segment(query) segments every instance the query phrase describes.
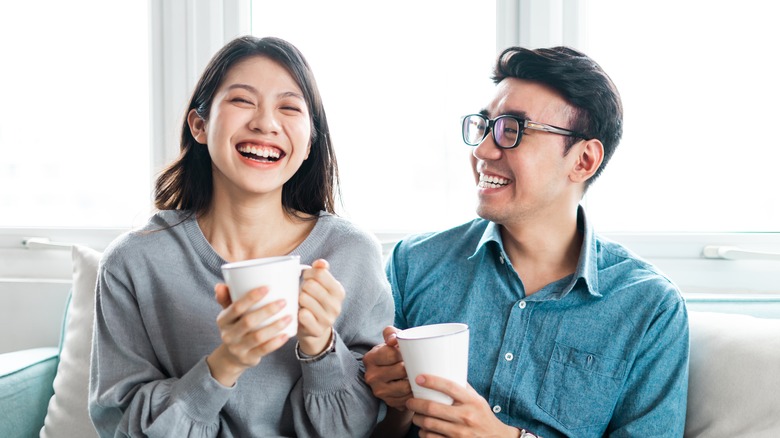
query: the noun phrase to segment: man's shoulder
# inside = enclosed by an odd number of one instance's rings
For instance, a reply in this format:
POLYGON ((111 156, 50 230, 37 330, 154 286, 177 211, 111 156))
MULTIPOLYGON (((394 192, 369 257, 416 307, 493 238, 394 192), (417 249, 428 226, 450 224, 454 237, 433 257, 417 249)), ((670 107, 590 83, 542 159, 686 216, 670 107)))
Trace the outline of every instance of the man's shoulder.
POLYGON ((599 257, 599 272, 605 272, 609 271, 614 283, 610 289, 621 290, 630 286, 643 289, 648 292, 652 291, 664 300, 681 301, 682 297, 679 288, 673 280, 658 267, 619 242, 600 236, 597 238, 599 257))
POLYGON ((478 218, 462 224, 445 230, 410 234, 399 241, 396 245, 395 252, 405 254, 416 254, 432 256, 439 255, 443 253, 460 253, 464 251, 470 251, 469 255, 475 251, 477 244, 482 237, 489 222, 483 219, 478 218))

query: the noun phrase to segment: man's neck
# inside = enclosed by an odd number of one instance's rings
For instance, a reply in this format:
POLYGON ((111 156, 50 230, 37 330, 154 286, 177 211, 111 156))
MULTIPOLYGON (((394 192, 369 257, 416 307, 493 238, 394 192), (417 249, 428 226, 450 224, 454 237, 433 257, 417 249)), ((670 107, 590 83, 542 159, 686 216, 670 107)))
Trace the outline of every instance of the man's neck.
POLYGON ((577 208, 570 213, 557 215, 553 218, 527 220, 501 225, 501 234, 504 248, 514 268, 518 274, 525 288, 526 295, 532 294, 549 284, 575 272, 579 257, 583 237, 577 226, 577 208))

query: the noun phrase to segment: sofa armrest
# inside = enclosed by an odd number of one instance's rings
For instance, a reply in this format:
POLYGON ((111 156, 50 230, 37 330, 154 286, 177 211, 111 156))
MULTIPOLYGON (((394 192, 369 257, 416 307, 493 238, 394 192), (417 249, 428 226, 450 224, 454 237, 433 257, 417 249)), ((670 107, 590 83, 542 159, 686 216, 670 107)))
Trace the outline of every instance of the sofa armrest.
POLYGON ((0 437, 37 437, 44 423, 49 401, 53 393, 53 381, 58 367, 58 348, 52 347, 45 347, 0 354, 0 409, 3 419, 0 423, 0 437))

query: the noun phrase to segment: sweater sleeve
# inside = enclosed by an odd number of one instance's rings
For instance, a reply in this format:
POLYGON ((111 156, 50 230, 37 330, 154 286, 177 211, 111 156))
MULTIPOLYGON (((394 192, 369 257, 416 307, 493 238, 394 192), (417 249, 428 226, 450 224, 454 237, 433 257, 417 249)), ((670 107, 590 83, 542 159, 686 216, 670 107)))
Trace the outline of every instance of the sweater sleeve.
POLYGON ((212 378, 204 357, 180 378, 170 378, 157 359, 146 331, 137 302, 130 289, 101 267, 97 286, 90 384, 89 413, 100 436, 197 437, 215 436, 224 425, 219 412, 230 396, 232 389, 225 387, 212 378))
POLYGON ((334 253, 328 257, 334 275, 344 286, 347 296, 342 312, 335 324, 335 351, 314 362, 302 363, 302 378, 295 386, 290 398, 293 409, 296 432, 299 437, 357 437, 368 436, 376 424, 381 402, 373 394, 364 379, 363 355, 375 345, 383 342, 382 330, 392 323, 393 304, 388 283, 383 271, 381 250, 377 241, 368 245, 355 243, 348 254, 334 253))

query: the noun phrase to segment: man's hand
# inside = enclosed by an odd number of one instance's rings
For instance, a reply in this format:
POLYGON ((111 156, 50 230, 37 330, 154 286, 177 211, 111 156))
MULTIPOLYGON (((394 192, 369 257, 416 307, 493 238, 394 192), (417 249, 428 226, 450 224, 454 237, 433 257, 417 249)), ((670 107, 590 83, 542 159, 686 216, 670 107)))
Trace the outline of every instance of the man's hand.
POLYGON ((364 355, 363 361, 366 367, 365 378, 375 396, 381 399, 389 406, 401 411, 406 410, 405 402, 413 396, 396 338, 396 334, 399 330, 388 325, 383 332, 385 343, 376 346, 364 355))
POLYGON ((520 430, 504 424, 495 416, 487 401, 478 394, 471 386, 463 387, 443 378, 429 375, 419 375, 415 382, 423 387, 439 391, 452 397, 454 401, 452 406, 421 399, 410 398, 406 403, 406 407, 414 412, 412 422, 421 428, 420 437, 424 438, 443 437, 520 437, 520 430))

